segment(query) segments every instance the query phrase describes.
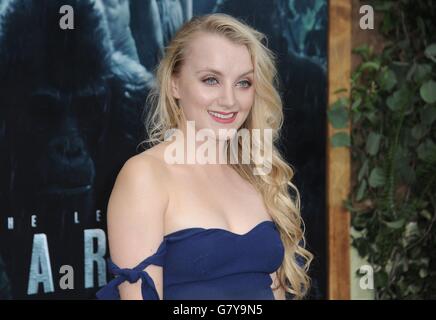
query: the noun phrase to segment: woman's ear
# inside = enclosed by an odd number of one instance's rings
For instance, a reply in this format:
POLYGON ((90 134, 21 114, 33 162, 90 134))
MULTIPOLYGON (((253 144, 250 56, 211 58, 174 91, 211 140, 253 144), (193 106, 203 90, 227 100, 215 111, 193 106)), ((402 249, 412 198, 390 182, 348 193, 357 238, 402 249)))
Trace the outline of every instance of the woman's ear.
POLYGON ((175 99, 180 99, 179 90, 178 77, 174 76, 171 76, 171 88, 172 94, 175 99))

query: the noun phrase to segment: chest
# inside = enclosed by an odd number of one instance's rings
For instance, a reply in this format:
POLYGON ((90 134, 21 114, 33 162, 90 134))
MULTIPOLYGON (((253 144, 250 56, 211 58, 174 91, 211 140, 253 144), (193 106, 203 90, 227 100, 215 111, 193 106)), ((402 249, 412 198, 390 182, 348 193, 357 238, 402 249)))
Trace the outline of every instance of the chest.
POLYGON ((188 174, 182 173, 173 176, 171 185, 170 198, 169 204, 166 215, 168 231, 176 230, 192 226, 213 227, 217 227, 241 233, 249 229, 260 221, 270 219, 266 209, 261 195, 254 186, 235 173, 226 175, 216 175, 188 174))

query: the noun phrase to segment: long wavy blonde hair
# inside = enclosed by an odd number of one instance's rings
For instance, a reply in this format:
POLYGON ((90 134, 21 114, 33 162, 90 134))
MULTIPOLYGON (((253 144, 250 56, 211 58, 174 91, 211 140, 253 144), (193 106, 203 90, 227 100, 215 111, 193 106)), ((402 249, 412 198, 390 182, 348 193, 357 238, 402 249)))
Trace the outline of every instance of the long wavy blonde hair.
MULTIPOLYGON (((255 99, 250 113, 241 128, 262 130, 267 128, 272 130, 272 158, 271 169, 268 175, 254 175, 254 162, 231 164, 234 169, 243 178, 250 182, 261 194, 268 211, 278 228, 285 250, 285 256, 281 265, 277 271, 278 286, 283 288, 296 299, 301 299, 306 295, 310 286, 310 278, 307 271, 314 256, 305 249, 304 225, 300 212, 300 196, 298 190, 291 181, 295 172, 282 157, 276 146, 283 121, 283 115, 281 98, 277 90, 278 84, 278 78, 275 63, 276 58, 272 51, 267 48, 267 39, 264 34, 255 30, 243 22, 226 14, 210 14, 194 17, 180 28, 165 49, 165 53, 156 69, 156 82, 147 98, 147 104, 150 110, 146 119, 146 125, 148 137, 144 142, 153 145, 157 144, 165 140, 165 134, 171 129, 180 128, 185 118, 171 92, 170 82, 171 76, 179 71, 184 59, 184 55, 189 44, 198 32, 203 32, 221 35, 236 44, 243 44, 248 48, 254 67, 254 77, 255 99)), ((263 141, 258 141, 261 152, 265 152, 265 145, 263 141)), ((241 154, 243 143, 238 143, 237 153, 241 154)))

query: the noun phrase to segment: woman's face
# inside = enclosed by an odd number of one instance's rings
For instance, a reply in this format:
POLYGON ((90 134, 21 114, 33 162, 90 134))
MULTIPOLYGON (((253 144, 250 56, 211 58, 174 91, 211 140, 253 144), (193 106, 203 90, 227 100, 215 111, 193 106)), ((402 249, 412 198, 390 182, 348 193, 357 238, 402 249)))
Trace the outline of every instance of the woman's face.
POLYGON ((224 136, 219 134, 219 129, 239 129, 246 119, 253 105, 255 92, 253 83, 254 77, 253 66, 247 46, 235 44, 222 36, 211 34, 201 33, 191 41, 179 73, 172 78, 172 95, 179 100, 179 105, 183 110, 187 121, 195 121, 195 129, 212 128, 217 139, 224 136))

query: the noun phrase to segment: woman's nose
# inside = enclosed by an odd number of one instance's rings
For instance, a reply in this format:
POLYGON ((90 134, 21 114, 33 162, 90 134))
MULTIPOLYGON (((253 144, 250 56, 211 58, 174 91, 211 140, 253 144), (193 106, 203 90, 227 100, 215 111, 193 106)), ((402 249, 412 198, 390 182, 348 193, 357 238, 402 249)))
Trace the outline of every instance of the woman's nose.
POLYGON ((228 85, 221 87, 223 88, 222 90, 220 102, 220 105, 227 107, 233 107, 235 103, 235 94, 233 85, 228 85))

